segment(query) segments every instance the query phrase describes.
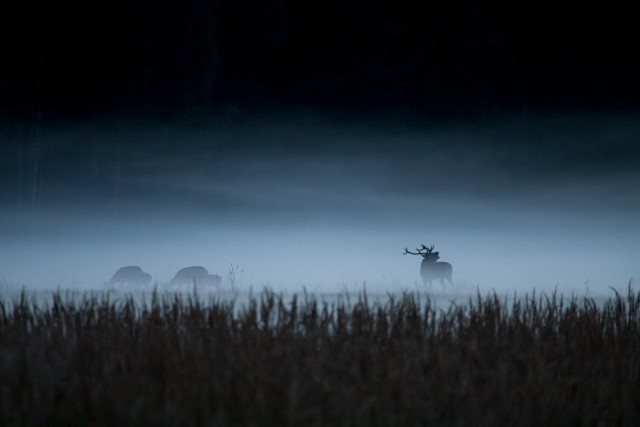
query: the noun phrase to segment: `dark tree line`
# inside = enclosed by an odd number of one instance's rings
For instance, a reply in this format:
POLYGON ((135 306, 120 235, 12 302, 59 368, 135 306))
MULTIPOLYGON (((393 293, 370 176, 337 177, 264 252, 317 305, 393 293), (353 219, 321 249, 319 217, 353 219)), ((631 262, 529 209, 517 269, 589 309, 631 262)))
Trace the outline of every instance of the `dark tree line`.
POLYGON ((109 135, 54 138, 55 123, 69 119, 148 116, 178 117, 194 113, 225 120, 235 112, 250 112, 271 109, 324 108, 376 114, 449 115, 560 110, 637 108, 640 98, 640 61, 634 44, 639 38, 634 14, 615 5, 542 1, 501 2, 496 0, 443 1, 405 0, 384 3, 361 0, 129 0, 63 1, 25 0, 1 3, 0 12, 0 202, 12 201, 35 212, 60 197, 56 190, 74 188, 97 199, 121 198, 120 176, 127 173, 120 161, 123 147, 131 148, 142 142, 109 135))
POLYGON ((191 108, 298 106, 323 106, 359 110, 395 108, 447 114, 511 109, 614 108, 637 106, 640 94, 637 76, 640 68, 633 44, 637 37, 632 14, 617 7, 545 1, 527 1, 508 4, 494 0, 445 1, 399 0, 391 3, 359 0, 174 0, 60 1, 26 0, 3 5, 0 15, 3 64, 0 76, 0 108, 4 117, 31 117, 38 108, 49 116, 151 111, 173 113, 191 108))

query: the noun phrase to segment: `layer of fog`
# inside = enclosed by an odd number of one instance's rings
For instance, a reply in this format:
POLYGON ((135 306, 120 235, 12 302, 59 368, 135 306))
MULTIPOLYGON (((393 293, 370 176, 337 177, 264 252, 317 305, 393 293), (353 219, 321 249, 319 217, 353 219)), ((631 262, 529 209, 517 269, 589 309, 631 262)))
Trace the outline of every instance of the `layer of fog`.
POLYGON ((139 265, 153 276, 154 283, 168 282, 180 267, 199 264, 225 278, 223 286, 294 289, 329 292, 366 287, 375 293, 410 288, 420 289, 419 257, 402 254, 404 246, 435 245, 443 261, 452 263, 457 291, 559 289, 565 292, 604 293, 610 285, 621 289, 640 278, 640 179, 638 139, 640 124, 629 117, 575 118, 543 118, 527 123, 449 124, 428 130, 370 128, 312 122, 249 123, 223 129, 137 126, 114 128, 77 126, 49 133, 49 147, 65 147, 77 159, 96 162, 84 172, 49 149, 42 161, 52 172, 47 195, 38 205, 7 205, 0 217, 0 275, 6 283, 99 289, 121 265, 139 265), (96 167, 100 173, 99 185, 88 185, 82 174, 93 174, 96 167))

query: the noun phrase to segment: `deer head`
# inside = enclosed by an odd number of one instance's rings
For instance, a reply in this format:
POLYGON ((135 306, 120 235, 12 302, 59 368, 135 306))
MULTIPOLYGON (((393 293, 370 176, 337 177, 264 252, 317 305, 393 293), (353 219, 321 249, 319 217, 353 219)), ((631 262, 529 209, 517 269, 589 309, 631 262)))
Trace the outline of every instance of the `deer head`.
POLYGON ((409 251, 407 247, 404 248, 404 254, 419 255, 428 260, 435 261, 439 258, 439 252, 433 252, 434 248, 434 244, 427 248, 423 243, 420 248, 415 248, 417 252, 413 252, 409 251))

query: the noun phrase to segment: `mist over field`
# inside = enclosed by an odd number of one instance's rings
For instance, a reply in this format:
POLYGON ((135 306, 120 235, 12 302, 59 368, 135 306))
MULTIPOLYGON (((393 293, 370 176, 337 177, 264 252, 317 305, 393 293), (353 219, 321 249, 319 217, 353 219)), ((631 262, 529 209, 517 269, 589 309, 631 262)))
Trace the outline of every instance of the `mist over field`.
POLYGON ((549 290, 610 293, 609 286, 624 288, 640 279, 640 148, 638 30, 633 9, 586 3, 462 1, 372 3, 357 1, 186 0, 161 4, 147 0, 115 0, 108 9, 74 0, 61 4, 37 0, 7 4, 0 18, 0 41, 4 64, 0 69, 0 277, 4 286, 101 288, 121 266, 137 265, 152 276, 152 283, 167 283, 181 267, 200 265, 223 278, 223 287, 306 289, 322 292, 363 288, 382 292, 410 288, 422 289, 419 256, 403 255, 403 249, 433 244, 441 260, 453 264, 454 292, 549 290))
MULTIPOLYGON (((179 268, 198 264, 223 277, 223 288, 230 286, 229 268, 233 269, 237 288, 269 286, 281 290, 324 292, 359 289, 381 292, 423 288, 419 273, 421 257, 403 255, 403 248, 415 249, 419 244, 434 245, 442 260, 452 264, 455 289, 446 287, 445 292, 473 292, 477 289, 525 293, 533 289, 590 294, 610 293, 609 287, 623 288, 640 280, 640 185, 639 152, 640 121, 632 114, 514 116, 490 121, 433 121, 425 126, 334 120, 312 116, 279 118, 265 117, 227 123, 136 122, 124 123, 88 121, 43 129, 37 140, 26 143, 10 131, 3 134, 2 187, 3 210, 0 214, 0 275, 6 283, 36 288, 100 289, 122 265, 138 265, 153 276, 153 283, 169 282, 179 268), (38 181, 34 182, 33 161, 38 156, 38 181)), ((443 291, 436 281, 430 291, 443 291)))

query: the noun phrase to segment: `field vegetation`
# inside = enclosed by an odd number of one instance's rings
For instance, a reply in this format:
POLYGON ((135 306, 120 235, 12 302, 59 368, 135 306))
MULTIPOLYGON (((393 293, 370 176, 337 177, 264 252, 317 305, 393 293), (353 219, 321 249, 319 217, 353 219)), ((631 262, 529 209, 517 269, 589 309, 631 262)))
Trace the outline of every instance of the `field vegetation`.
POLYGON ((72 299, 56 293, 49 305, 36 304, 24 294, 14 301, 0 301, 0 425, 88 425, 257 426, 261 425, 404 426, 458 425, 635 425, 640 417, 640 296, 630 286, 627 293, 597 304, 592 299, 536 294, 508 300, 495 294, 473 297, 465 303, 439 309, 430 299, 409 292, 382 303, 368 301, 366 294, 329 303, 309 295, 287 298, 266 290, 241 306, 223 300, 156 294, 145 304, 130 298, 111 301, 107 295, 72 299))

